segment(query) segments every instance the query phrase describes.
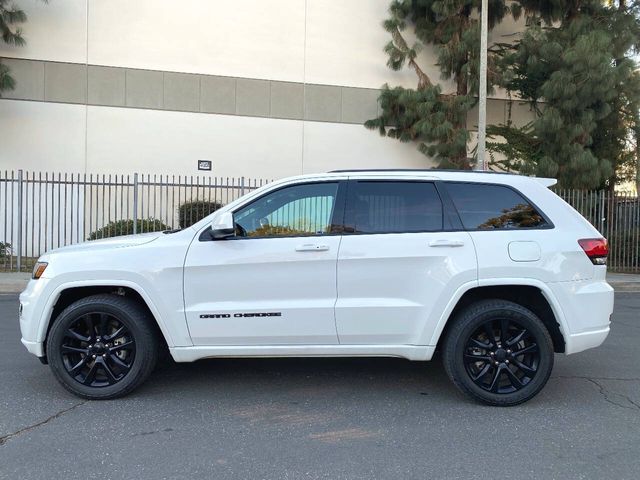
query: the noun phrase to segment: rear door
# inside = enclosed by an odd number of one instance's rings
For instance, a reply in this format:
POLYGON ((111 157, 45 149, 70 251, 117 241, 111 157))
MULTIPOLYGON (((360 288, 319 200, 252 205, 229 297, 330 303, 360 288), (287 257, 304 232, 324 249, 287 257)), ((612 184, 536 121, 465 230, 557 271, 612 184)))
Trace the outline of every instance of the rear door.
POLYGON ((461 230, 461 226, 449 212, 449 202, 444 203, 434 181, 380 180, 361 179, 349 181, 345 221, 345 230, 338 256, 338 287, 336 307, 336 322, 340 344, 425 345, 430 339, 442 312, 460 285, 477 280, 475 251, 469 234, 461 230))

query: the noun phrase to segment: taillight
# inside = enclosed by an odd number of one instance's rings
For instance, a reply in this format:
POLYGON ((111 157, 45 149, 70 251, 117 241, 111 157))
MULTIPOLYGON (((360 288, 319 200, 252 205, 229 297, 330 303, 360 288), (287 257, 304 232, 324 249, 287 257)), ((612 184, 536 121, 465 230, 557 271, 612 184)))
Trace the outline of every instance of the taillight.
POLYGON ((607 256, 609 252, 608 243, 606 239, 602 238, 597 238, 593 239, 581 239, 577 241, 594 265, 606 265, 607 256))

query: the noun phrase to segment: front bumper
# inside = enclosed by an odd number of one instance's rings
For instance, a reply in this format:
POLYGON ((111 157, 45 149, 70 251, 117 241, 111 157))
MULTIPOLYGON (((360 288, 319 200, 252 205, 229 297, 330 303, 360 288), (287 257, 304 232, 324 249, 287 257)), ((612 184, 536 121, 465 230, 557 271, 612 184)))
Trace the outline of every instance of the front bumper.
POLYGON ((26 348, 29 352, 39 357, 45 357, 43 342, 37 342, 25 340, 24 338, 21 338, 21 342, 26 348))
POLYGON ((20 295, 19 299, 20 303, 19 317, 19 321, 21 333, 21 341, 29 352, 39 357, 45 356, 43 341, 47 330, 41 328, 46 304, 49 297, 47 290, 49 279, 41 277, 39 280, 31 280, 24 291, 20 295))

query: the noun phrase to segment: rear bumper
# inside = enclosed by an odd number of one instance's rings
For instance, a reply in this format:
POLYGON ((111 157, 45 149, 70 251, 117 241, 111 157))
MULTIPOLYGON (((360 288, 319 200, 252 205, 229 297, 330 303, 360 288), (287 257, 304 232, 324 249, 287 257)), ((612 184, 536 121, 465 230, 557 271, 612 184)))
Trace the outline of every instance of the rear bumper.
POLYGON ((561 309, 565 322, 563 334, 565 338, 565 354, 571 354, 599 346, 604 342, 610 330, 610 318, 613 312, 614 298, 614 289, 603 280, 586 280, 584 281, 556 282, 549 285, 561 309))
POLYGON ((565 350, 565 354, 570 354, 580 352, 588 349, 597 347, 601 345, 607 337, 611 328, 607 326, 606 328, 597 331, 585 332, 573 335, 570 335, 566 341, 565 350))

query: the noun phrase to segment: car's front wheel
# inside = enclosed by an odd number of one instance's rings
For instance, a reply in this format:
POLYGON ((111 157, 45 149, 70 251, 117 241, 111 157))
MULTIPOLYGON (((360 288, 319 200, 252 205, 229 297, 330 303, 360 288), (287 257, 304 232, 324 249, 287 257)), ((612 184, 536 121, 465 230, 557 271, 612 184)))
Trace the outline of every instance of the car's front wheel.
POLYGON ((76 395, 89 399, 109 399, 124 396, 143 383, 152 371, 156 362, 158 348, 155 330, 148 312, 132 299, 117 295, 101 294, 80 299, 68 307, 54 320, 47 341, 47 355, 49 364, 56 377, 65 388, 76 395))
POLYGON ((548 331, 542 321, 531 311, 515 303, 503 300, 486 300, 472 304, 457 315, 448 331, 443 347, 443 359, 446 372, 455 385, 463 392, 475 399, 488 404, 500 406, 511 406, 527 401, 537 394, 547 382, 553 367, 554 355, 553 343, 548 331))

